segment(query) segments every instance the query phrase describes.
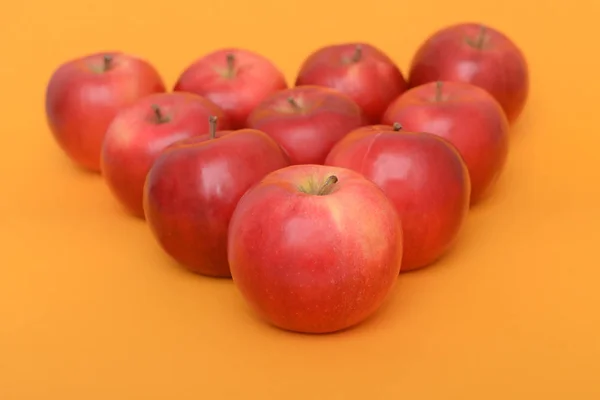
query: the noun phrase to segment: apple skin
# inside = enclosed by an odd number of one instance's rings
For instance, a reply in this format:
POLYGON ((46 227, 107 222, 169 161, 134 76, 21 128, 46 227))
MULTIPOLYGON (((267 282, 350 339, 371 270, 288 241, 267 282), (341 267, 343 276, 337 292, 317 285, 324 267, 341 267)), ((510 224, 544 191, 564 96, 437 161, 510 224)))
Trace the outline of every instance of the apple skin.
POLYGON ((161 77, 155 68, 148 62, 136 56, 120 52, 106 52, 89 54, 63 63, 54 71, 47 85, 45 100, 45 111, 48 124, 52 134, 60 147, 76 165, 94 172, 100 172, 101 147, 108 126, 119 110, 132 104, 137 100, 147 95, 165 91, 165 86, 161 77))
POLYGON ((226 48, 208 54, 196 60, 182 72, 174 87, 174 91, 182 91, 195 93, 207 98, 222 108, 232 123, 232 129, 241 129, 247 127, 246 120, 251 111, 264 99, 271 94, 288 87, 284 74, 266 57, 248 50, 236 48, 226 48))
POLYGON ((146 176, 156 158, 168 146, 183 139, 208 134, 210 130, 209 117, 217 116, 216 130, 229 129, 228 121, 221 109, 209 100, 195 94, 173 92, 175 93, 160 93, 147 96, 128 107, 123 109, 117 114, 108 128, 102 148, 101 172, 112 193, 130 214, 139 218, 144 218, 143 201, 143 192, 146 176))
POLYGON ((368 124, 377 124, 389 103, 406 90, 408 86, 402 73, 392 60, 381 50, 369 44, 363 43, 345 43, 323 47, 311 54, 303 63, 296 79, 295 86, 314 85, 329 87, 340 91, 348 95, 360 106, 364 113, 368 124))
POLYGON ((217 131, 214 138, 209 135, 197 136, 174 143, 165 149, 158 157, 149 171, 144 188, 144 209, 146 221, 162 249, 174 259, 191 271, 202 275, 227 278, 231 276, 227 259, 227 240, 229 220, 240 198, 253 185, 270 172, 289 165, 289 159, 275 141, 263 132, 250 129, 231 131, 217 131))
POLYGON ((374 184, 359 174, 347 169, 317 165, 295 165, 270 173, 242 197, 231 219, 228 252, 233 280, 245 300, 260 316, 271 324, 285 330, 304 333, 329 333, 349 328, 362 322, 379 309, 392 289, 398 277, 402 256, 402 228, 394 208, 383 192, 374 184), (318 188, 329 189, 320 195, 316 195, 318 188), (331 176, 337 177, 337 182, 329 180, 331 176))
POLYGON ((380 187, 394 205, 402 223, 404 238, 404 251, 401 272, 422 268, 433 263, 451 248, 459 233, 469 209, 470 183, 467 168, 458 152, 451 144, 441 137, 427 133, 403 131, 397 123, 396 126, 378 125, 360 128, 349 134, 334 146, 327 158, 325 164, 339 167, 348 168, 360 173, 380 187))
POLYGON ((520 48, 504 34, 493 28, 474 23, 462 23, 446 27, 434 33, 419 48, 412 61, 409 74, 409 85, 413 87, 438 80, 470 83, 485 89, 500 103, 510 123, 514 123, 521 113, 527 101, 529 89, 529 74, 527 62, 520 48))
POLYGON ((392 103, 382 118, 382 124, 391 125, 395 122, 400 123, 405 131, 433 133, 446 139, 456 147, 466 164, 469 171, 471 186, 471 195, 470 204, 474 205, 490 194, 505 166, 509 151, 509 124, 502 109, 496 100, 485 90, 470 84, 458 82, 444 82, 440 81, 426 84, 410 89, 392 103))
POLYGON ((250 128, 261 130, 271 136, 289 155, 292 164, 322 164, 333 145, 348 133, 364 124, 363 114, 359 106, 348 96, 330 88, 315 86, 301 86, 274 93, 257 106, 248 118, 248 124, 250 128))

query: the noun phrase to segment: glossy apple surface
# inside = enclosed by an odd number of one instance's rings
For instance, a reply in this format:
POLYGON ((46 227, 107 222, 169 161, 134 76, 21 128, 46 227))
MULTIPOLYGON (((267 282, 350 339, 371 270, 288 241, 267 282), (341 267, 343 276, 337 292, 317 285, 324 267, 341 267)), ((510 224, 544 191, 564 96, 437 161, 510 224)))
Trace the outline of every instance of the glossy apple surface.
POLYGON ((150 94, 165 91, 165 86, 157 70, 147 61, 133 55, 119 52, 108 52, 91 54, 65 62, 54 71, 47 86, 45 101, 46 118, 51 131, 59 146, 75 164, 92 171, 99 173, 102 143, 108 126, 119 110, 132 104, 139 99, 150 94))
POLYGON ((422 268, 434 262, 449 250, 457 238, 469 209, 470 183, 467 168, 457 150, 444 139, 434 134, 403 131, 398 123, 393 126, 379 125, 360 128, 348 135, 334 146, 327 158, 326 165, 349 168, 362 174, 381 188, 394 205, 401 220, 404 234, 404 253, 401 272, 422 268))
POLYGON ((348 95, 361 107, 368 123, 374 124, 379 122, 381 116, 389 104, 393 100, 407 89, 407 84, 400 70, 387 54, 374 46, 364 43, 347 43, 328 46, 319 49, 310 55, 302 64, 295 83, 296 86, 315 85, 329 87, 340 91, 348 95))
POLYGON ((330 88, 315 86, 301 86, 277 92, 270 96, 255 108, 248 118, 249 127, 263 131, 273 137, 287 153, 292 164, 322 164, 333 145, 349 132, 363 125, 364 120, 360 107, 348 96, 330 88))
MULTIPOLYGON (((199 274, 216 277, 231 277, 227 256, 227 237, 230 218, 240 198, 253 185, 270 172, 289 165, 289 160, 283 151, 272 138, 260 131, 249 129, 232 131, 211 131, 210 135, 197 136, 177 142, 166 148, 158 157, 148 173, 144 189, 144 207, 145 217, 153 234, 164 251, 189 270, 199 274)), ((214 118, 210 121, 216 123, 214 118)))
POLYGON ((501 105, 510 123, 515 121, 521 113, 527 101, 529 90, 529 76, 528 65, 521 49, 503 33, 488 26, 472 23, 461 23, 444 28, 433 34, 421 45, 413 59, 409 74, 409 84, 413 87, 437 80, 471 83, 488 91, 501 105))
POLYGON ((279 328, 303 333, 328 333, 351 327, 363 321, 379 309, 392 289, 398 276, 402 255, 402 229, 394 207, 379 188, 359 174, 347 169, 317 165, 296 165, 270 173, 246 193, 240 201, 231 220, 228 247, 231 270, 234 283, 251 307, 266 320, 279 328))
POLYGON ((238 129, 247 127, 246 121, 249 114, 261 101, 274 92, 287 88, 287 83, 283 74, 272 62, 262 55, 243 49, 229 48, 215 51, 200 58, 187 67, 178 79, 174 87, 174 91, 183 91, 195 93, 207 98, 222 108, 230 120, 233 128, 238 129))
POLYGON ((454 145, 461 155, 468 168, 471 182, 471 205, 475 204, 491 194, 494 186, 505 166, 509 151, 509 125, 503 110, 495 99, 486 91, 474 85, 458 82, 444 82, 440 81, 426 84, 410 89, 392 103, 384 115, 381 123, 391 125, 398 121, 406 131, 433 133, 446 139, 454 145))
POLYGON ((215 116, 219 119, 214 129, 222 130, 229 128, 228 122, 221 109, 209 100, 194 94, 173 92, 175 93, 162 93, 146 96, 130 106, 121 110, 115 117, 109 126, 103 143, 101 168, 102 174, 112 193, 128 212, 137 217, 144 218, 143 201, 143 189, 146 176, 157 156, 172 143, 195 136, 206 135, 210 132, 209 116, 215 116))

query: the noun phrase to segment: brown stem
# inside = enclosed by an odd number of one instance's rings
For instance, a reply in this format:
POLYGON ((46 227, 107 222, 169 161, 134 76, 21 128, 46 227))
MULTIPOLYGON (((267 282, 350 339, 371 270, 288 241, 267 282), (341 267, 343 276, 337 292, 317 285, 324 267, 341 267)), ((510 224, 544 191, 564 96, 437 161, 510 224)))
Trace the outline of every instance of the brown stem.
POLYGON ((288 97, 287 100, 288 102, 292 107, 295 111, 301 111, 302 109, 302 108, 298 103, 293 97, 288 97))
POLYGON ((233 53, 229 53, 226 55, 227 69, 227 77, 232 78, 235 74, 236 61, 235 56, 233 53))
POLYGON ((216 138, 217 126, 218 117, 216 116, 210 116, 209 119, 209 135, 210 139, 214 139, 216 138))
POLYGON ((475 43, 475 47, 480 50, 482 49, 484 44, 487 32, 487 28, 484 24, 480 26, 480 31, 476 39, 475 43))
POLYGON ((159 106, 154 104, 154 105, 151 106, 154 112, 155 117, 158 124, 164 123, 168 121, 168 119, 163 115, 161 110, 159 106))
POLYGON ((393 130, 396 131, 400 131, 402 129, 402 125, 400 123, 396 122, 393 125, 393 130))
POLYGON ((113 57, 111 55, 107 54, 103 56, 103 71, 108 71, 112 66, 113 57))
POLYGON ((437 81, 436 84, 435 101, 437 102, 441 102, 442 100, 442 96, 443 82, 441 81, 437 81))
POLYGON ((363 53, 362 45, 361 44, 357 44, 355 47, 355 50, 351 58, 351 61, 355 63, 360 61, 362 57, 363 53))
POLYGON ((335 184, 338 182, 338 178, 334 175, 332 175, 328 177, 324 183, 320 188, 317 193, 318 197, 319 196, 330 194, 333 189, 335 184))

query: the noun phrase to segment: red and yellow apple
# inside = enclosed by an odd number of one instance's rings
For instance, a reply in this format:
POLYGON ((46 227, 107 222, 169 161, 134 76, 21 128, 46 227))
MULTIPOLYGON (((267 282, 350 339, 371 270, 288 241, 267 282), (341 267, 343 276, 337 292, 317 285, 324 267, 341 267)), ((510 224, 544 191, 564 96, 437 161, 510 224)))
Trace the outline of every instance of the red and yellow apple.
POLYGON ((133 55, 119 52, 108 52, 91 54, 65 62, 54 71, 47 86, 45 101, 45 110, 48 124, 53 135, 59 146, 76 165, 95 172, 100 172, 101 149, 107 127, 119 110, 150 94, 165 91, 165 86, 157 70, 147 61, 133 55))
POLYGON ((500 103, 510 123, 515 121, 521 113, 527 101, 529 89, 529 78, 528 65, 521 49, 508 37, 498 30, 484 25, 472 23, 461 23, 446 27, 432 34, 420 47, 413 58, 409 74, 409 85, 413 87, 435 81, 454 81, 474 84, 488 91, 500 103))
POLYGON ((233 129, 247 128, 246 120, 251 111, 267 96, 277 91, 288 87, 285 77, 281 71, 269 60, 265 57, 249 50, 234 48, 227 48, 210 53, 196 60, 184 70, 178 79, 174 87, 174 91, 183 91, 195 93, 207 98, 222 108, 230 120, 233 129))
POLYGON ((322 164, 333 145, 349 132, 363 125, 363 117, 360 107, 347 95, 330 88, 315 86, 301 86, 274 93, 257 106, 248 118, 248 124, 250 128, 261 130, 271 136, 289 155, 292 164, 322 164))
POLYGON ((363 110, 367 122, 373 124, 378 123, 388 104, 407 89, 407 84, 401 71, 388 55, 381 50, 372 45, 364 43, 346 43, 322 47, 310 55, 303 63, 296 79, 295 86, 314 85, 329 87, 340 91, 350 96, 363 110))
POLYGON ((424 267, 434 262, 448 251, 455 241, 459 233, 469 209, 470 183, 467 168, 457 150, 446 140, 433 134, 403 131, 398 123, 392 126, 378 125, 360 128, 350 133, 334 146, 324 164, 339 167, 348 168, 360 173, 380 187, 392 202, 401 220, 404 234, 404 252, 401 271, 404 272, 424 267))
POLYGON ((218 116, 218 130, 229 129, 228 122, 221 109, 209 100, 195 94, 174 92, 153 94, 145 97, 120 111, 109 126, 103 143, 101 163, 101 172, 112 193, 128 212, 137 217, 144 218, 143 201, 143 192, 146 176, 157 156, 172 143, 195 136, 207 135, 210 131, 209 116, 218 116))
POLYGON ((188 269, 199 274, 216 277, 231 277, 227 257, 227 241, 229 221, 238 201, 249 188, 270 172, 289 165, 289 160, 277 143, 263 132, 251 129, 216 131, 217 117, 210 118, 211 130, 209 134, 193 137, 171 144, 158 156, 147 175, 144 190, 144 211, 146 220, 159 244, 166 253, 188 269))
POLYGON ((232 217, 229 229, 228 250, 230 267, 234 283, 250 306, 269 323, 286 330, 308 333, 327 333, 349 328, 363 321, 379 309, 392 289, 398 276, 402 257, 402 229, 395 209, 383 192, 374 184, 361 175, 348 169, 318 165, 294 165, 270 173, 242 197, 232 217))

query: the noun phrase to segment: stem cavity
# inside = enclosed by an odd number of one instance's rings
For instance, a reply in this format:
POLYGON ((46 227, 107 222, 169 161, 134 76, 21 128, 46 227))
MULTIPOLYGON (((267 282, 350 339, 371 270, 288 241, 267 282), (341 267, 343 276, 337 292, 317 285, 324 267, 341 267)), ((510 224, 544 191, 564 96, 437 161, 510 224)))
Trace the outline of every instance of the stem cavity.
POLYGON ((393 125, 393 130, 396 131, 396 132, 401 130, 402 129, 402 125, 400 123, 396 122, 393 125))
POLYGON ((302 108, 296 100, 296 99, 292 97, 288 97, 287 100, 288 102, 295 111, 302 111, 302 108))
POLYGON ((154 112, 155 117, 155 121, 159 124, 161 124, 167 122, 168 122, 168 118, 165 117, 162 112, 159 106, 155 104, 151 106, 154 112))

